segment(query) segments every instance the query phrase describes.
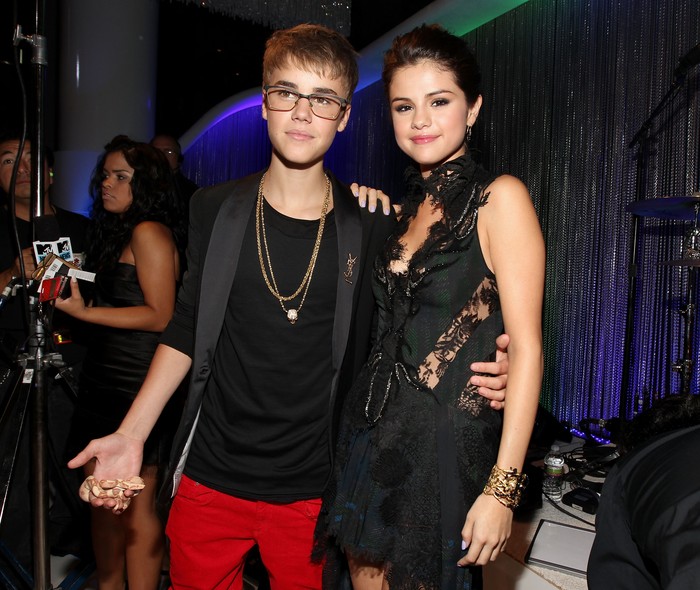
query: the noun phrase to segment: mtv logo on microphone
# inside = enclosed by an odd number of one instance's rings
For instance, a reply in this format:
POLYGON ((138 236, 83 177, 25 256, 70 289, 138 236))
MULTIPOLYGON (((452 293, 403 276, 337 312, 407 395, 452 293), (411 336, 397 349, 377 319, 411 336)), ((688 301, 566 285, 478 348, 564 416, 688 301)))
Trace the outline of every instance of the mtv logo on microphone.
POLYGON ((75 257, 72 250, 71 241, 69 237, 62 237, 54 241, 37 241, 33 242, 34 253, 37 263, 41 263, 49 254, 54 254, 64 260, 79 265, 79 261, 75 257))

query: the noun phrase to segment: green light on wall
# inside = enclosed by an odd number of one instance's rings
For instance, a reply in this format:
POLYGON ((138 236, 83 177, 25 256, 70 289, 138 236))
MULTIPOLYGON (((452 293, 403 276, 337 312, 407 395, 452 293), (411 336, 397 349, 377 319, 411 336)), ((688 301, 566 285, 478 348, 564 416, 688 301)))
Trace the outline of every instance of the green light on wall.
POLYGON ((358 91, 380 78, 383 61, 383 54, 390 46, 395 37, 425 23, 435 23, 440 24, 455 35, 462 36, 519 6, 525 4, 528 0, 436 0, 423 9, 371 44, 363 50, 359 61, 360 69, 360 81, 358 85, 358 91))
POLYGON ((462 36, 491 21, 509 11, 521 5, 525 4, 528 0, 461 0, 462 1, 451 3, 452 7, 450 11, 449 17, 445 18, 440 21, 447 29, 458 36, 462 36))

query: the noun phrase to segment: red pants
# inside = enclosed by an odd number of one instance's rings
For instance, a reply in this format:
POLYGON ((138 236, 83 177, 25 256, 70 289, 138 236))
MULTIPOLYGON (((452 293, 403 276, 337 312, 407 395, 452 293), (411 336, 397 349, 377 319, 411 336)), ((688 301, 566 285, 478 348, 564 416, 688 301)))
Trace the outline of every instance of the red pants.
POLYGON ((284 504, 245 500, 216 491, 183 476, 170 512, 166 533, 170 540, 170 573, 172 588, 176 590, 193 589, 209 590, 242 589, 245 556, 253 546, 257 544, 264 564, 269 573, 271 590, 313 589, 320 590, 322 565, 310 561, 314 529, 321 503, 320 499, 307 500, 284 504))

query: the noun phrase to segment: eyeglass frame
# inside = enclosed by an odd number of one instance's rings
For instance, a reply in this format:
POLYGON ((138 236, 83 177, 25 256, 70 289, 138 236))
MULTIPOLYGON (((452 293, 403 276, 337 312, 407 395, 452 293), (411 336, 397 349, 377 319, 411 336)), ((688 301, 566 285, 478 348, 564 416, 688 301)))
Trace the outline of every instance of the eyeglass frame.
POLYGON ((327 120, 337 120, 350 104, 349 100, 338 95, 322 93, 317 93, 303 94, 292 88, 278 85, 264 85, 263 90, 265 94, 265 102, 268 109, 277 112, 290 112, 297 106, 300 99, 304 98, 308 100, 313 114, 318 117, 327 120), (316 97, 331 98, 340 101, 341 105, 340 109, 337 115, 333 118, 325 117, 316 113, 313 109, 312 97, 316 97), (277 89, 287 91, 292 94, 296 94, 298 97, 290 109, 277 109, 270 106, 268 98, 268 91, 277 89))

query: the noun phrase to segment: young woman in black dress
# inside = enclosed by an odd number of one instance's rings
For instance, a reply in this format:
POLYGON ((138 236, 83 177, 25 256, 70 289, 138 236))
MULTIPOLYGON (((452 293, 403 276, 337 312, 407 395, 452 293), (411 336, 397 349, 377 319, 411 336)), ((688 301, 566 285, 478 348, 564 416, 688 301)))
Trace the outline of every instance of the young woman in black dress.
MULTIPOLYGON (((85 302, 76 281, 71 284, 71 297, 56 304, 64 312, 93 325, 93 339, 80 378, 78 409, 73 429, 75 442, 81 449, 89 440, 114 432, 129 408, 144 379, 162 331, 172 316, 180 270, 178 247, 184 232, 173 189, 171 174, 164 156, 153 147, 119 135, 108 144, 96 167, 91 184, 91 192, 94 199, 85 268, 97 273, 94 296, 85 302)), ((153 590, 158 587, 164 548, 164 528, 155 511, 158 467, 167 463, 171 436, 177 418, 166 413, 146 444, 141 475, 146 484, 142 494, 134 499, 132 509, 120 515, 101 509, 92 509, 92 534, 100 590, 122 590, 127 575, 130 590, 153 590)), ((89 476, 95 466, 93 462, 85 467, 89 476)))
POLYGON ((542 374, 541 315, 544 273, 544 244, 536 215, 526 187, 514 176, 489 174, 471 159, 467 142, 481 106, 478 65, 462 40, 435 26, 423 26, 396 39, 385 58, 384 77, 397 144, 418 166, 408 178, 408 189, 399 224, 375 264, 374 289, 379 309, 377 341, 369 360, 347 398, 340 429, 334 476, 324 502, 318 530, 319 553, 326 550, 325 587, 336 588, 349 576, 355 589, 467 590, 479 586, 469 566, 484 565, 502 551, 510 533, 512 514, 524 482, 522 468, 536 413, 542 374), (503 328, 510 335, 508 391, 504 414, 491 408, 468 384, 471 362, 487 357, 503 328))

